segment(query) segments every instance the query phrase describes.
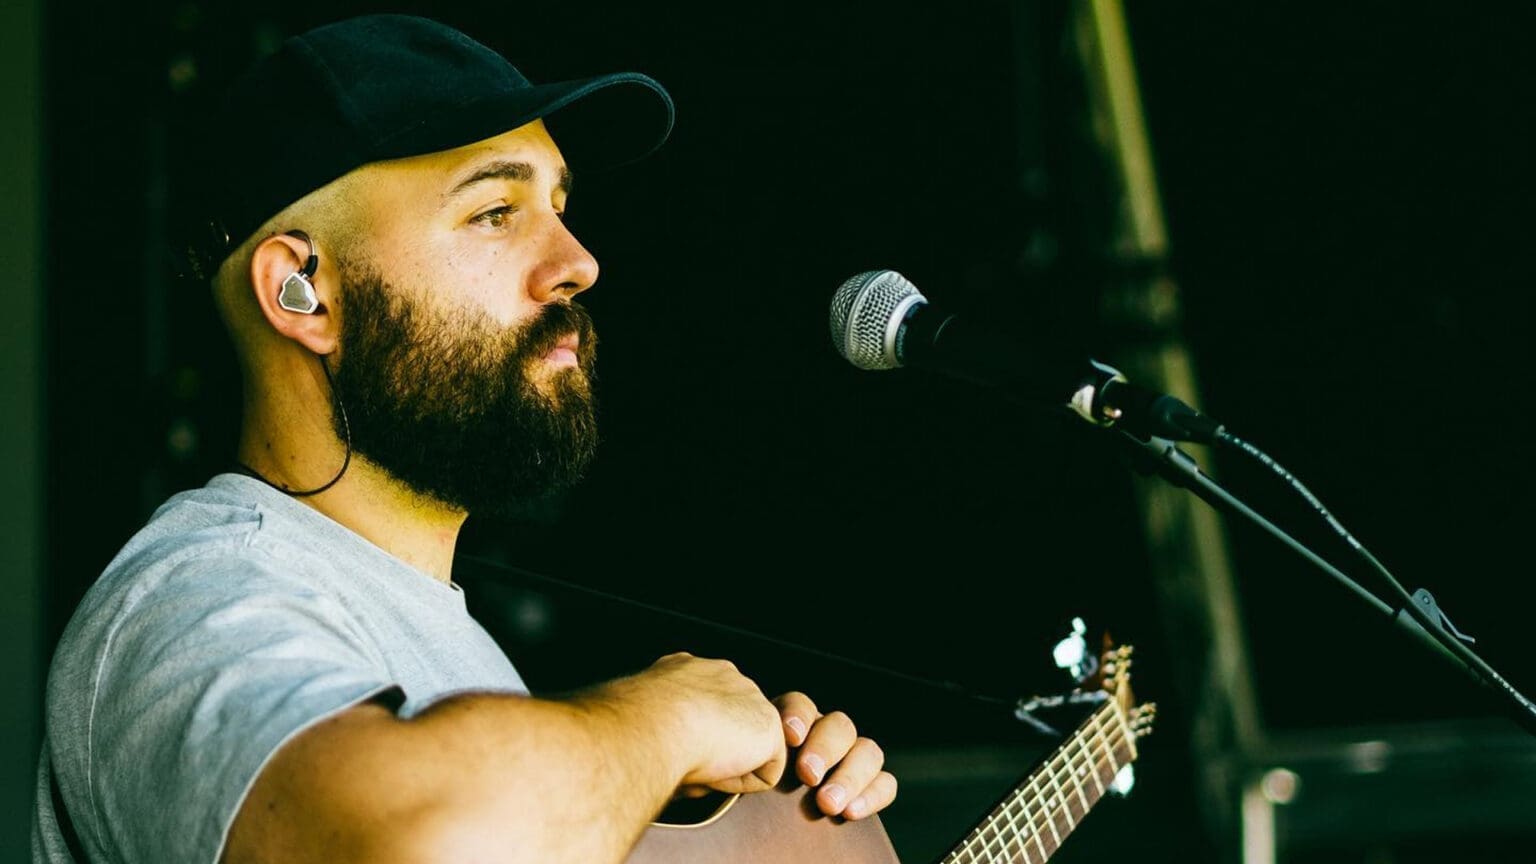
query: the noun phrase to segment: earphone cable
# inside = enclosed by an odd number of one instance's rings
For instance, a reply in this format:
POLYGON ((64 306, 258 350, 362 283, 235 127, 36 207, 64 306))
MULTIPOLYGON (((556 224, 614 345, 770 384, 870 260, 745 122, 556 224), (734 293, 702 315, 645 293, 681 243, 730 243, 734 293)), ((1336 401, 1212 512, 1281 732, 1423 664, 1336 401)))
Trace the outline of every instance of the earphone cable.
POLYGON ((308 490, 294 490, 275 483, 242 461, 236 460, 234 464, 238 472, 258 480, 292 497, 306 497, 319 494, 331 488, 341 479, 348 469, 352 453, 352 444, 349 421, 341 398, 335 387, 333 378, 325 355, 317 355, 332 396, 332 402, 342 422, 345 446, 345 456, 342 464, 336 475, 324 485, 308 490))

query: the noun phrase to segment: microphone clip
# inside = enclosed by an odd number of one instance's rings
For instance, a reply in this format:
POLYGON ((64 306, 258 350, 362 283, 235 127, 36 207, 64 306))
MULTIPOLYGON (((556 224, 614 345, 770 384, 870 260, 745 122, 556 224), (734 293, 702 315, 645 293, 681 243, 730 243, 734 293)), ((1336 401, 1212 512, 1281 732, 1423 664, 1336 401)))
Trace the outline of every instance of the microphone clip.
MULTIPOLYGON (((1214 444, 1226 431, 1222 424, 1203 414, 1176 397, 1132 384, 1116 370, 1096 361, 1089 362, 1104 374, 1115 373, 1098 386, 1097 397, 1089 404, 1096 414, 1085 414, 1077 404, 1077 394, 1073 398, 1072 409, 1099 426, 1110 426, 1118 422, 1121 428, 1143 438, 1154 437, 1174 441, 1214 444)), ((1089 384, 1079 394, 1089 390, 1089 384)))
POLYGON ((1102 427, 1110 427, 1123 416, 1123 409, 1108 400, 1106 391, 1111 383, 1128 385, 1128 380, 1120 371, 1106 364, 1090 359, 1089 363, 1093 372, 1082 381, 1080 386, 1070 397, 1067 404, 1070 409, 1089 422, 1102 427))

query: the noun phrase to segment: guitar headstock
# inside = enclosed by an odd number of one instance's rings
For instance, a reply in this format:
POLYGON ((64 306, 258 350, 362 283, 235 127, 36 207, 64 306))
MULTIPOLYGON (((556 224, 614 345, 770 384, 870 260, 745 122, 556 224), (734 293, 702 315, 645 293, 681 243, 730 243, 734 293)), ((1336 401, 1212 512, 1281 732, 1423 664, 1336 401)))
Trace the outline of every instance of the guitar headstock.
POLYGON ((1101 656, 1098 688, 1102 690, 1112 699, 1118 702, 1127 719, 1128 728, 1138 739, 1151 734, 1156 708, 1155 703, 1137 704, 1131 688, 1131 670, 1134 647, 1130 645, 1112 647, 1106 635, 1104 652, 1101 656))
POLYGON ((1128 728, 1138 739, 1151 733, 1156 707, 1154 703, 1137 705, 1131 687, 1131 670, 1134 647, 1130 645, 1115 646, 1108 633, 1104 635, 1100 652, 1096 657, 1089 654, 1085 636, 1087 627, 1081 618, 1073 618, 1072 633, 1054 646, 1053 655, 1059 667, 1070 670, 1082 693, 1102 691, 1107 697, 1116 701, 1127 719, 1128 728))

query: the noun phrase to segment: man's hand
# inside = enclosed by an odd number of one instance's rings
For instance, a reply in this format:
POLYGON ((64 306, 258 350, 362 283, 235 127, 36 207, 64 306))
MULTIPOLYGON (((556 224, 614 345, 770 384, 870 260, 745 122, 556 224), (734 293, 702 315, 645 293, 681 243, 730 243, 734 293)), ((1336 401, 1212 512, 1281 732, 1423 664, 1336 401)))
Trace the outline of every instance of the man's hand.
POLYGON ((604 685, 598 691, 625 704, 639 703, 647 708, 663 706, 660 710, 674 718, 667 746, 679 758, 682 775, 676 793, 694 797, 708 789, 731 793, 757 792, 773 788, 785 770, 786 748, 778 713, 761 690, 729 661, 696 657, 685 652, 664 656, 642 673, 604 685))
POLYGON ((847 715, 837 710, 823 716, 808 696, 792 691, 773 700, 781 715, 786 743, 792 747, 801 747, 794 766, 799 779, 808 786, 820 786, 815 799, 823 813, 854 819, 863 818, 882 809, 891 803, 897 793, 897 780, 883 768, 885 754, 870 738, 859 737, 854 725, 847 715))

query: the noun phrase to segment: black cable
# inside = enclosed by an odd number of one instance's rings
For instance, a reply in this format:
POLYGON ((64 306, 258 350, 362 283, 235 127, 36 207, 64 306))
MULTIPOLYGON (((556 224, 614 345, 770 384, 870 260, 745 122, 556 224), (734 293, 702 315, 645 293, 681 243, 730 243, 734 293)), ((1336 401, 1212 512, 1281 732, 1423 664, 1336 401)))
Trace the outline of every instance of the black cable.
POLYGON ((1395 619, 1404 609, 1449 653, 1467 667, 1467 671, 1487 687, 1502 691, 1524 710, 1519 716, 1526 727, 1536 731, 1536 706, 1470 648, 1462 634, 1447 632, 1448 620, 1427 592, 1409 593, 1380 560, 1351 534, 1298 478, 1254 445, 1228 432, 1223 428, 1216 433, 1216 441, 1238 450, 1271 470, 1313 507, 1324 520, 1389 586, 1401 606, 1390 613, 1395 619), (1436 620, 1436 613, 1443 620, 1436 620))
POLYGON ((1248 519, 1321 569, 1378 611, 1389 616, 1394 614, 1393 608, 1277 526, 1232 495, 1202 471, 1194 459, 1167 440, 1153 438, 1145 441, 1131 434, 1121 432, 1122 438, 1137 447, 1151 452, 1158 458, 1158 464, 1174 469, 1177 475, 1165 473, 1165 477, 1188 489, 1216 509, 1234 512, 1248 519))
POLYGON ((620 605, 629 606, 733 635, 780 647, 899 680, 943 691, 949 694, 991 705, 1005 705, 1012 709, 1021 701, 1016 698, 1007 698, 976 692, 954 681, 941 681, 916 675, 804 645, 754 631, 637 600, 555 577, 511 567, 500 562, 465 554, 462 559, 479 564, 496 573, 510 573, 529 580, 554 585, 620 605))
MULTIPOLYGON (((1399 593, 1401 605, 1395 609, 1233 496, 1200 470, 1198 463, 1171 442, 1156 438, 1144 440, 1122 432, 1122 438, 1140 449, 1156 454, 1158 464, 1172 470, 1163 472, 1165 477, 1187 488, 1216 508, 1230 510, 1246 517, 1304 557, 1387 617, 1461 665, 1464 670, 1481 683, 1508 696, 1515 707, 1514 719, 1524 728, 1536 734, 1536 705, 1517 690, 1458 637, 1447 631, 1447 625, 1434 617, 1436 613, 1444 617, 1427 591, 1409 595, 1377 559, 1366 550, 1329 514, 1329 520, 1399 593)), ((1308 490, 1305 495, 1322 514, 1328 512, 1308 490)), ((1266 461, 1287 476, 1292 476, 1266 455, 1266 461)), ((1296 486, 1305 489, 1297 480, 1296 486)))
POLYGON ((1307 502, 1347 545, 1364 558, 1388 584, 1401 602, 1410 602, 1411 595, 1372 553, 1345 528, 1322 503, 1318 497, 1293 474, 1268 455, 1251 443, 1232 434, 1223 428, 1216 433, 1216 442, 1235 449, 1258 462, 1281 478, 1288 486, 1307 502))
POLYGON ((293 490, 273 482, 248 465, 238 460, 234 461, 234 467, 241 473, 254 478, 292 497, 306 497, 322 493, 336 484, 348 470, 352 453, 352 445, 349 422, 340 396, 335 389, 334 382, 325 355, 317 355, 331 393, 333 405, 341 418, 343 428, 345 445, 345 456, 340 469, 332 479, 323 485, 310 490, 293 490))

